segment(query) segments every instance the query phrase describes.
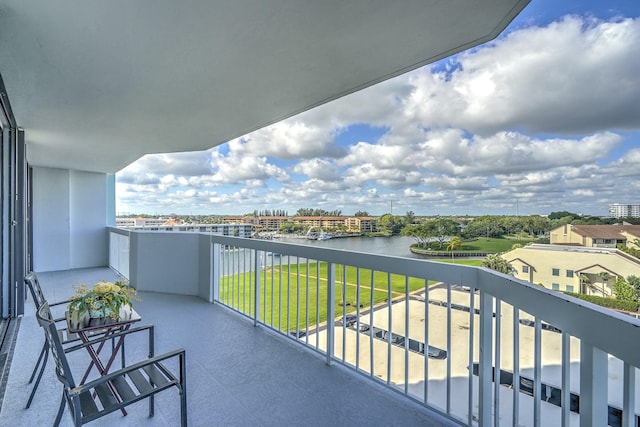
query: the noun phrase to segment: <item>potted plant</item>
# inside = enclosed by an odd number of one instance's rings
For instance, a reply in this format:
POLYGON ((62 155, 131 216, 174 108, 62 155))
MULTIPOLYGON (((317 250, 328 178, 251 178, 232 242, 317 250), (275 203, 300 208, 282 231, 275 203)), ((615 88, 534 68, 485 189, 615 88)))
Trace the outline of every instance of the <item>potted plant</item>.
POLYGON ((86 313, 91 318, 95 318, 108 317, 113 320, 119 320, 121 308, 127 306, 132 308, 132 301, 137 299, 136 290, 130 287, 125 279, 114 282, 110 282, 102 281, 95 283, 91 289, 85 284, 74 286, 75 290, 75 294, 70 298, 70 302, 68 307, 69 313, 78 319, 86 313))

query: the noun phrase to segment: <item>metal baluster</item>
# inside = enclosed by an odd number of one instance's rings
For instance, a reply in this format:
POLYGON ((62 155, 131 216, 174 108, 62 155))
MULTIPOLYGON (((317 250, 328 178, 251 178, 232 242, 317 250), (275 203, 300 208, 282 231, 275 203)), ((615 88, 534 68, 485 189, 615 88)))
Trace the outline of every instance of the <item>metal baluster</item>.
POLYGON ((501 302, 497 297, 495 300, 495 336, 494 347, 495 345, 494 356, 495 360, 494 367, 494 408, 496 414, 494 418, 494 426, 498 427, 500 418, 500 389, 501 355, 501 346, 502 342, 501 337, 501 302))
POLYGON ((369 333, 370 337, 369 341, 370 351, 370 377, 375 377, 374 368, 374 331, 373 315, 374 309, 374 304, 375 282, 375 271, 371 269, 370 298, 369 321, 370 326, 369 333))
POLYGON ((253 304, 254 311, 253 315, 254 321, 254 326, 257 326, 260 315, 260 293, 261 285, 260 281, 261 277, 261 270, 260 266, 261 262, 261 255, 259 251, 252 251, 253 257, 254 270, 252 276, 253 276, 254 292, 254 306, 253 304))
POLYGON ((541 394, 542 389, 541 378, 541 320, 537 316, 534 323, 534 388, 533 392, 534 404, 534 426, 539 427, 541 422, 541 394))
POLYGON ((342 270, 342 320, 343 318, 342 325, 342 359, 343 363, 346 362, 346 317, 347 313, 346 306, 347 295, 346 278, 346 266, 341 264, 342 270))
MULTIPOLYGON (((290 317, 291 313, 290 312, 291 290, 290 288, 291 284, 291 269, 290 258, 291 257, 287 256, 287 286, 286 319, 286 331, 289 332, 290 330, 290 317)), ((282 272, 281 275, 282 278, 282 272)))
POLYGON ((404 383, 404 393, 408 395, 409 375, 408 377, 409 365, 409 341, 410 337, 409 310, 409 277, 405 275, 405 337, 404 341, 405 353, 405 360, 404 383))
POLYGON ((471 287, 470 289, 469 331, 469 340, 468 367, 468 405, 467 409, 468 413, 467 422, 470 426, 473 421, 473 368, 474 340, 475 332, 474 334, 475 312, 475 288, 471 287))
MULTIPOLYGON (((320 325, 320 267, 320 262, 316 260, 316 325, 320 325)), ((316 344, 315 346, 317 350, 319 347, 319 331, 316 326, 316 344)))
POLYGON ((624 386, 623 395, 622 427, 635 427, 637 424, 635 412, 635 400, 636 368, 628 363, 624 361, 623 373, 624 379, 623 388, 624 386))
MULTIPOLYGON (((309 289, 310 291, 309 284, 309 279, 310 273, 309 268, 310 264, 308 259, 305 259, 305 265, 306 277, 305 281, 306 287, 305 302, 306 300, 305 308, 306 306, 305 319, 305 341, 308 346, 309 343, 309 314, 310 310, 309 289)), ((317 325, 316 327, 316 335, 318 334, 317 325)))
POLYGON ((491 395, 492 391, 492 385, 491 381, 493 377, 492 352, 493 297, 485 291, 481 289, 480 294, 480 317, 479 321, 480 333, 478 375, 479 373, 479 409, 478 424, 481 426, 487 426, 492 424, 491 420, 493 411, 491 395))
POLYGON ((580 427, 589 427, 604 426, 608 424, 608 369, 607 354, 600 350, 581 340, 580 365, 580 427))
POLYGON ((296 279, 296 323, 295 328, 296 334, 296 338, 299 339, 300 325, 300 268, 299 257, 296 256, 296 272, 297 270, 296 279))
POLYGON ((391 274, 387 272, 387 298, 388 316, 387 339, 387 367, 386 384, 389 385, 391 384, 391 377, 392 355, 392 297, 391 278, 391 274))
POLYGON ((425 278, 424 287, 425 291, 424 298, 424 343, 423 347, 424 365, 424 396, 423 400, 425 404, 428 404, 429 376, 429 362, 428 357, 429 335, 429 291, 430 293, 429 284, 429 280, 425 278))
POLYGON ((360 269, 358 266, 356 269, 356 332, 356 353, 355 357, 356 359, 355 363, 356 371, 359 371, 360 347, 360 284, 361 286, 360 279, 360 269))
POLYGON ((335 288, 335 264, 331 263, 328 263, 327 268, 327 326, 326 359, 327 365, 331 365, 334 352, 334 335, 335 313, 335 300, 334 296, 335 288))
POLYGON ((451 413, 451 363, 452 355, 451 357, 452 344, 451 340, 452 326, 451 288, 451 283, 447 283, 447 308, 446 329, 447 333, 446 338, 447 353, 446 362, 446 412, 449 416, 451 413))
POLYGON ((513 309, 513 371, 512 388, 513 398, 512 421, 512 425, 519 425, 520 389, 520 357, 519 353, 520 343, 519 335, 520 329, 520 309, 514 306, 513 309))

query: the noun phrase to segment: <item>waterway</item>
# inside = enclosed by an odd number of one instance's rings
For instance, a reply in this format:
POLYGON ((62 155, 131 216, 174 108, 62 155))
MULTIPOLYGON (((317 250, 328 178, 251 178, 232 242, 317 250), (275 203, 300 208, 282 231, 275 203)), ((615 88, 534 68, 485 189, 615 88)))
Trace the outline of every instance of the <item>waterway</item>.
POLYGON ((335 249, 343 249, 357 252, 370 253, 420 259, 427 259, 427 257, 417 254, 413 254, 410 250, 410 245, 417 243, 415 238, 403 236, 394 236, 390 237, 358 237, 336 238, 322 241, 297 238, 280 238, 278 241, 297 244, 335 249))

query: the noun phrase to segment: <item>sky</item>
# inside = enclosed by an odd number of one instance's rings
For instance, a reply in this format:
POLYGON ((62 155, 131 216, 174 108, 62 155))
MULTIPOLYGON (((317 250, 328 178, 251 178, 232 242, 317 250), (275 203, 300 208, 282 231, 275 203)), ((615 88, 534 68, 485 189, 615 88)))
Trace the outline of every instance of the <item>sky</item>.
POLYGON ((417 215, 543 215, 563 210, 589 215, 607 216, 609 203, 640 204, 640 1, 533 0, 496 40, 316 108, 205 151, 147 155, 116 173, 116 214, 238 215, 263 210, 285 210, 292 216, 299 208, 315 208, 350 215, 362 210, 372 215, 413 213, 417 215))

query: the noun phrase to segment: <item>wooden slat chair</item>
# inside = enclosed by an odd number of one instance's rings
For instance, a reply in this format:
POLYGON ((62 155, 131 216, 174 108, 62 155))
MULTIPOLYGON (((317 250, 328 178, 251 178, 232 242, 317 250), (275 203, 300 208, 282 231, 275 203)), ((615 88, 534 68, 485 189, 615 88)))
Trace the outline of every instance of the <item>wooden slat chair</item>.
MULTIPOLYGON (((30 384, 36 379, 25 408, 26 410, 30 407, 46 366, 49 354, 49 348, 48 341, 45 339, 36 364, 33 369, 28 384, 30 384)), ((43 304, 47 302, 42 291, 36 272, 30 272, 24 277, 24 282, 29 290, 36 308, 36 312, 43 304)), ((63 346, 79 341, 79 337, 75 334, 68 333, 66 321, 64 317, 54 319, 57 325, 57 333, 63 346)), ((60 301, 61 302, 50 303, 49 308, 68 304, 70 300, 60 301)))
MULTIPOLYGON (((91 381, 82 385, 77 385, 74 379, 48 304, 44 303, 36 314, 39 324, 43 327, 56 367, 56 374, 63 387, 63 395, 53 427, 58 426, 63 414, 65 403, 69 406, 75 427, 79 426, 144 399, 149 398, 149 417, 154 416, 154 394, 176 386, 180 396, 181 427, 187 425, 186 371, 185 350, 180 349, 154 357, 153 340, 153 331, 149 332, 149 356, 146 360, 127 366, 91 381), (162 362, 174 359, 178 364, 178 374, 174 374, 162 362)), ((134 332, 134 328, 100 338, 93 339, 86 343, 75 346, 74 350, 134 332)))

